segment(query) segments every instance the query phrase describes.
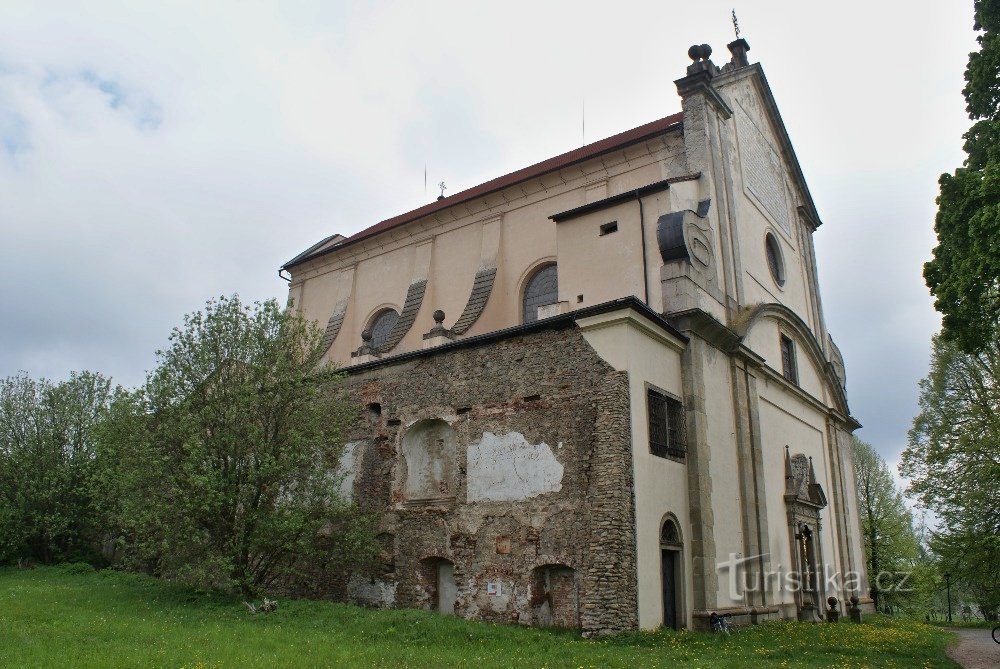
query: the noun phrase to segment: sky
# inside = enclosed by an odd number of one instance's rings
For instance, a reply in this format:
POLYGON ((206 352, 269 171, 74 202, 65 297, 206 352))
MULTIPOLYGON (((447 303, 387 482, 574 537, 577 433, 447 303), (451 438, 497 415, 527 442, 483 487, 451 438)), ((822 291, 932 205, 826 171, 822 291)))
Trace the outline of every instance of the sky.
MULTIPOLYGON (((276 268, 312 243, 336 231, 346 235, 432 200, 442 179, 453 192, 680 110, 673 80, 683 76, 690 44, 710 43, 720 64, 727 60, 733 2, 418 2, 73 2, 3 0, 0 9, 0 378, 20 372, 61 380, 73 370, 99 370, 128 387, 141 383, 173 327, 212 296, 236 293, 248 300, 287 297, 276 268)), ((931 337, 941 323, 920 274, 932 248, 937 176, 962 164, 961 135, 969 127, 961 91, 967 55, 975 48, 971 1, 753 1, 735 5, 741 29, 766 74, 824 223, 814 235, 827 324, 846 359, 850 407, 865 427, 857 433, 894 465, 917 409, 917 383, 927 372, 931 337)))

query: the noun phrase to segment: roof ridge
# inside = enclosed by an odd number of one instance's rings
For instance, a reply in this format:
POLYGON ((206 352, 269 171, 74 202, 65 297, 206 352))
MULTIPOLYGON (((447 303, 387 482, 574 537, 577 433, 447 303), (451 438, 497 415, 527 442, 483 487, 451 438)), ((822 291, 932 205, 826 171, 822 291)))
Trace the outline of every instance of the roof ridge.
POLYGON ((333 246, 312 254, 302 252, 280 268, 284 270, 395 228, 441 210, 497 191, 541 175, 597 156, 662 133, 682 122, 684 112, 678 112, 569 151, 495 178, 399 215, 384 220, 358 232, 333 246))

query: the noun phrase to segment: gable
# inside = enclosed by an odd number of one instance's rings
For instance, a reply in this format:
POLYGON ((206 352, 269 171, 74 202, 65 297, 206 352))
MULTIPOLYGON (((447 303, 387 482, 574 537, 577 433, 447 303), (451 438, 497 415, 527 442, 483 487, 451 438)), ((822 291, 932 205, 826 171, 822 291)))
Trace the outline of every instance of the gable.
POLYGON ((728 99, 733 110, 737 139, 735 160, 739 161, 744 178, 745 192, 780 226, 788 232, 792 216, 799 214, 805 217, 814 229, 822 224, 800 165, 769 85, 759 63, 719 75, 713 83, 728 99))

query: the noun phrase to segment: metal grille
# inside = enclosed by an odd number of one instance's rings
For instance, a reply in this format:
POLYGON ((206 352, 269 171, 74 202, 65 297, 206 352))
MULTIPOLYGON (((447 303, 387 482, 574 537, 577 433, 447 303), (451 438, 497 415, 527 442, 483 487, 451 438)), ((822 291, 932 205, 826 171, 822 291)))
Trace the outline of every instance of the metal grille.
POLYGON ((667 519, 664 523, 661 532, 661 536, 660 540, 662 544, 673 546, 681 545, 680 535, 676 523, 671 519, 667 519))
POLYGON ((532 276, 525 289, 523 303, 523 322, 530 323, 538 319, 538 307, 558 302, 558 287, 557 266, 553 264, 540 269, 532 276))
POLYGON ((650 453, 660 457, 684 457, 686 449, 685 439, 683 405, 678 401, 668 397, 650 388, 647 395, 649 426, 650 453))

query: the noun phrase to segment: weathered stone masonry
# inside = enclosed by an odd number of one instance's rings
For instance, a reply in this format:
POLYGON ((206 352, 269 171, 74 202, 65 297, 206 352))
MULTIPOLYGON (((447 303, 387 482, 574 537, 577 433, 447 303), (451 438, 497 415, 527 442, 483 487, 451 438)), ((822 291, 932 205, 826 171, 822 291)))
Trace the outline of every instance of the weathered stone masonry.
POLYGON ((439 348, 408 358, 382 361, 350 372, 340 389, 358 410, 346 440, 353 444, 346 486, 361 507, 381 514, 382 569, 377 573, 353 576, 349 593, 358 601, 381 606, 447 608, 437 590, 450 588, 454 577, 454 613, 465 617, 505 622, 570 626, 599 634, 637 627, 635 527, 627 373, 613 370, 587 343, 571 319, 560 319, 508 334, 439 348))

